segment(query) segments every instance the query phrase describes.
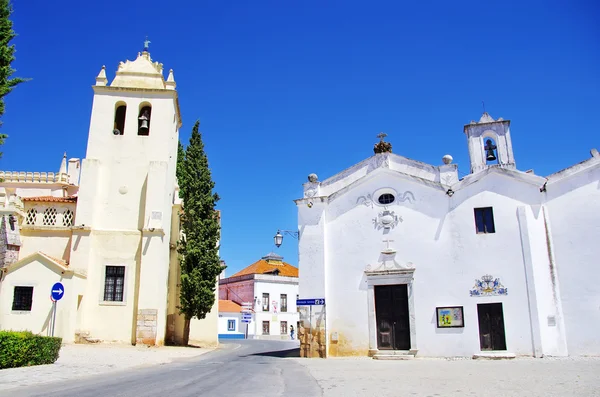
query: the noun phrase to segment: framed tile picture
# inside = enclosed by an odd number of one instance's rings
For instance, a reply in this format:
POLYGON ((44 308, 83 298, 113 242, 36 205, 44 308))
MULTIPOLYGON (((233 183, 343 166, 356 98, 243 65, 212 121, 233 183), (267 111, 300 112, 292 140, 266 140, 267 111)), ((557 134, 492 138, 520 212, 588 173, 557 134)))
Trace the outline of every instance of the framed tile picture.
POLYGON ((437 328, 457 328, 464 327, 464 323, 463 306, 457 306, 453 307, 436 307, 437 321, 437 328))

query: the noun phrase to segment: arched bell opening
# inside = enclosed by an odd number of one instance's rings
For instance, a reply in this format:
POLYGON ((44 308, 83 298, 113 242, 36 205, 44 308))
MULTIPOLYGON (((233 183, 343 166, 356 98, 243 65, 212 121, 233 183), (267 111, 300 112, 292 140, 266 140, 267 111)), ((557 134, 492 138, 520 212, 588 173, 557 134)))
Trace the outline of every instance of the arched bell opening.
POLYGON ((115 106, 115 111, 113 131, 113 135, 124 135, 125 121, 126 115, 126 111, 127 105, 123 102, 117 102, 115 106))
POLYGON ((499 162, 496 142, 493 138, 489 137, 484 137, 484 151, 485 161, 487 165, 495 164, 499 164, 499 162))
POLYGON ((149 135, 151 119, 151 105, 143 102, 140 106, 140 109, 138 117, 138 135, 145 136, 149 135))

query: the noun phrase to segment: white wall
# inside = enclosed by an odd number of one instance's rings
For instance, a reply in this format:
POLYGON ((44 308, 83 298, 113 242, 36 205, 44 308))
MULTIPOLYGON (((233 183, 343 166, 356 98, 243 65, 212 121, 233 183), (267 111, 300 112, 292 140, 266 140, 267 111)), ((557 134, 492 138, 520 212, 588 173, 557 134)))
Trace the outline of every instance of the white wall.
POLYGON ((77 297, 83 287, 85 281, 72 273, 63 274, 44 259, 37 259, 19 266, 11 267, 0 283, 0 329, 17 331, 26 330, 42 335, 50 335, 52 312, 52 302, 50 298, 51 290, 54 283, 61 282, 65 288, 64 297, 57 304, 56 324, 54 332, 55 336, 62 337, 64 342, 73 342, 74 336, 75 317, 77 313, 77 297), (31 311, 12 311, 14 292, 14 286, 33 286, 33 299, 31 311))
POLYGON ((600 244, 598 238, 600 234, 600 223, 597 218, 600 213, 600 167, 596 166, 593 170, 573 175, 564 175, 565 178, 555 183, 548 184, 547 191, 549 212, 558 278, 560 282, 560 296, 564 313, 568 350, 570 355, 600 355, 600 339, 597 331, 600 327, 600 291, 596 277, 599 273, 600 244))
POLYGON ((246 323, 241 323, 241 313, 229 312, 220 312, 218 319, 218 333, 220 337, 241 337, 245 336, 246 330, 246 323), (235 321, 235 330, 228 330, 228 322, 231 320, 235 321))
POLYGON ((540 326, 548 315, 560 315, 553 300, 550 280, 539 274, 529 292, 522 249, 520 221, 516 213, 521 206, 530 229, 537 232, 530 240, 533 252, 529 264, 532 274, 548 268, 548 256, 543 232, 544 226, 540 205, 542 198, 538 187, 507 176, 492 173, 472 185, 465 184, 450 198, 441 187, 430 186, 418 179, 382 167, 330 198, 328 206, 316 200, 312 208, 299 203, 300 249, 300 298, 316 298, 325 296, 327 305, 327 333, 338 333, 337 355, 367 354, 369 346, 369 332, 367 294, 367 280, 364 272, 367 265, 376 265, 380 259, 380 251, 386 247, 384 239, 395 240, 389 245, 397 250, 396 261, 403 265, 410 261, 415 265, 414 286, 415 323, 418 354, 426 356, 468 356, 480 352, 477 307, 478 303, 501 302, 503 305, 507 350, 518 355, 534 355, 532 323, 536 324, 540 344, 546 343, 548 351, 558 354, 564 353, 559 342, 553 343, 560 335, 560 330, 541 330, 540 326), (408 200, 388 207, 403 219, 387 235, 373 224, 383 207, 362 205, 358 199, 385 187, 393 188, 401 195, 411 191, 416 199, 413 203, 408 200), (441 329, 436 328, 435 309, 442 306, 464 306, 465 328, 441 329), (471 297, 469 291, 484 274, 490 274, 501 281, 509 291, 507 296, 471 297), (473 208, 493 206, 496 230, 494 234, 476 234, 473 208), (527 295, 533 291, 538 297, 540 312, 535 318, 529 315, 527 295), (313 241, 320 238, 324 241, 323 251, 315 255, 313 241), (325 266, 319 264, 319 256, 324 257, 325 266), (322 207, 326 207, 325 219, 320 213, 322 207), (325 278, 326 286, 320 284, 325 278))

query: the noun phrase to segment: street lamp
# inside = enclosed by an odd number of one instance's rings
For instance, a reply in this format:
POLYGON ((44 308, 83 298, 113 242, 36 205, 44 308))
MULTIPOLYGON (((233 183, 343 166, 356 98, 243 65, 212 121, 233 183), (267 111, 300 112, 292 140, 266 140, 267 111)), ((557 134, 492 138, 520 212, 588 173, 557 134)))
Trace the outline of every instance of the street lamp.
POLYGON ((282 230, 278 230, 275 236, 274 237, 274 241, 275 245, 279 248, 282 244, 283 240, 283 236, 282 232, 291 236, 297 239, 298 239, 299 233, 298 231, 282 230))

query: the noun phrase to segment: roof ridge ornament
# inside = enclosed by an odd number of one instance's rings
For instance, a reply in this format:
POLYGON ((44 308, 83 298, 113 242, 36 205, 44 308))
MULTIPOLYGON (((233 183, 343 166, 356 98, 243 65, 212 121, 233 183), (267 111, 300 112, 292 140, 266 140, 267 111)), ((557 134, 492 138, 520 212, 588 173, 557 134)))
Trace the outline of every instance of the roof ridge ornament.
POLYGON ((375 144, 373 149, 375 154, 386 153, 392 153, 392 144, 388 142, 385 142, 384 139, 387 135, 386 133, 382 132, 380 132, 377 136, 380 140, 381 141, 375 144))

